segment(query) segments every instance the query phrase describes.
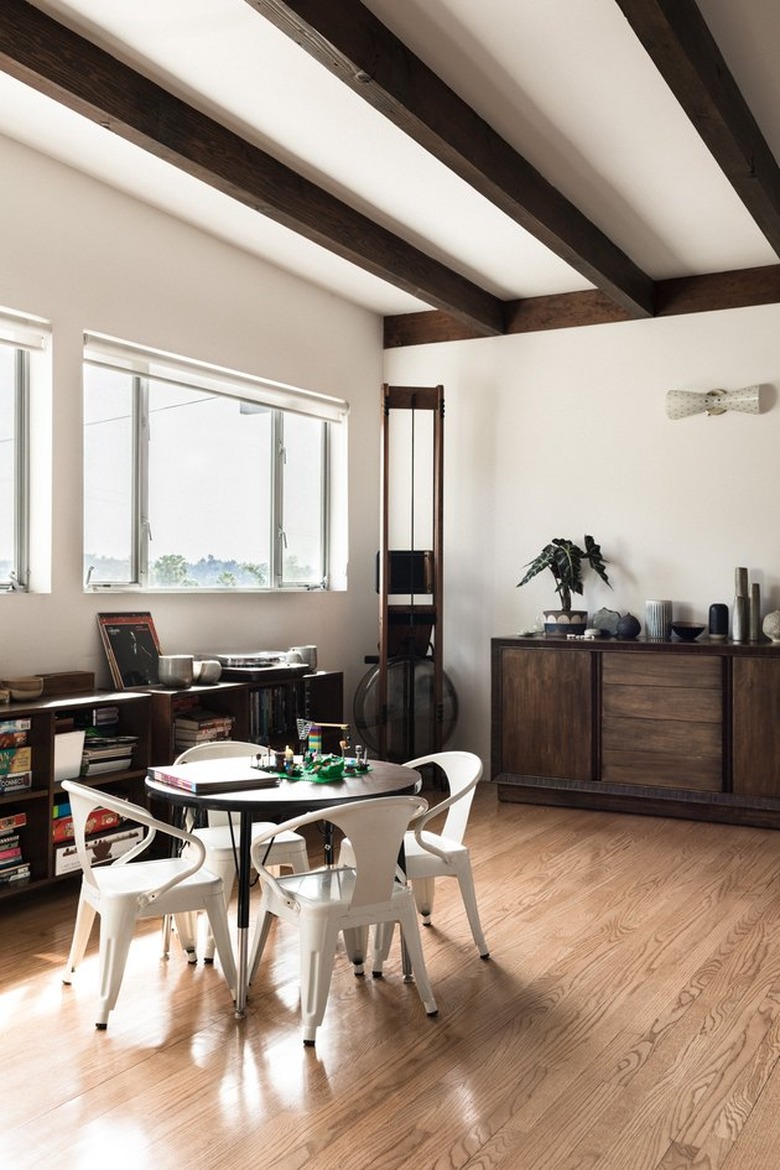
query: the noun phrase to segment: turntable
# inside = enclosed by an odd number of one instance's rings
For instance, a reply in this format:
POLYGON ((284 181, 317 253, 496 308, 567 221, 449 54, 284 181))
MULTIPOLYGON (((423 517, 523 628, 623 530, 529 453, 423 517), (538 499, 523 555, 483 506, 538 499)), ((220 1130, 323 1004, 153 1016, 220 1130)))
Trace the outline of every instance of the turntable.
POLYGON ((259 682, 288 680, 311 672, 308 663, 289 663, 287 651, 259 650, 251 652, 218 653, 209 656, 217 659, 222 665, 222 679, 230 681, 259 682))

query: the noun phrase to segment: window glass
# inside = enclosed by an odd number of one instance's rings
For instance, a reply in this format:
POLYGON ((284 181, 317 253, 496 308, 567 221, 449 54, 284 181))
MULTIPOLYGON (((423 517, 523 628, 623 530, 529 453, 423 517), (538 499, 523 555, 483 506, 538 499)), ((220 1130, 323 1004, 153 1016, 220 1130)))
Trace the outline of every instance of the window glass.
POLYGON ((29 496, 29 353, 9 345, 0 345, 0 590, 26 589, 28 584, 29 496))
POLYGON ((9 585, 15 566, 16 515, 15 460, 16 439, 15 406, 15 369, 16 351, 9 347, 0 346, 0 584, 9 585))
POLYGON ((270 585, 272 453, 272 411, 229 398, 152 381, 149 392, 149 582, 156 587, 254 587, 270 585))
POLYGON ((87 366, 85 374, 84 415, 84 478, 85 512, 84 526, 85 578, 90 584, 109 583, 132 583, 137 577, 134 535, 135 513, 134 500, 136 483, 133 458, 135 425, 133 395, 134 379, 126 374, 87 366))
POLYGON ((324 572, 324 529, 323 522, 326 424, 318 420, 286 412, 284 419, 283 514, 283 578, 286 583, 321 584, 324 572))
MULTIPOLYGON (((222 392, 217 372, 167 365, 163 374, 121 368, 115 346, 105 360, 87 357, 84 374, 84 575, 89 588, 218 589, 324 588, 328 581, 329 479, 330 431, 339 424, 310 413, 287 409, 244 395, 244 385, 227 384, 222 392)), ((302 393, 270 383, 279 398, 302 393)), ((141 365, 130 357, 128 366, 141 365)))

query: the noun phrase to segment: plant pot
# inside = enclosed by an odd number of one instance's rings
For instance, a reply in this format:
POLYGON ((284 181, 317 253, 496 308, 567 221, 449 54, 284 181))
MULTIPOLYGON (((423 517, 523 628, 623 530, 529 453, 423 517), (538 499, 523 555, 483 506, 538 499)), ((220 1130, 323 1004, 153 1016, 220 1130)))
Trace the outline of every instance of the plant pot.
POLYGON ((573 610, 553 610, 543 611, 544 623, 544 630, 546 635, 566 636, 571 635, 582 636, 587 628, 588 611, 573 610))

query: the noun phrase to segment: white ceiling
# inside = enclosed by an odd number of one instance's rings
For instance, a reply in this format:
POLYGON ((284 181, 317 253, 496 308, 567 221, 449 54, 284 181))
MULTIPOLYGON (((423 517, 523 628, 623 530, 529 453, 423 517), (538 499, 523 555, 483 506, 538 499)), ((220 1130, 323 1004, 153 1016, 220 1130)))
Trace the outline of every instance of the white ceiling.
MULTIPOLYGON (((370 9, 521 154, 654 279, 777 264, 777 256, 741 203, 612 0, 363 0, 370 9)), ((586 289, 587 281, 404 134, 241 0, 36 0, 35 5, 422 250, 504 300, 586 289)), ((384 316, 429 306, 268 219, 0 72, 0 131, 384 316)), ((699 0, 699 7, 776 157, 780 159, 780 5, 776 0, 699 0)))

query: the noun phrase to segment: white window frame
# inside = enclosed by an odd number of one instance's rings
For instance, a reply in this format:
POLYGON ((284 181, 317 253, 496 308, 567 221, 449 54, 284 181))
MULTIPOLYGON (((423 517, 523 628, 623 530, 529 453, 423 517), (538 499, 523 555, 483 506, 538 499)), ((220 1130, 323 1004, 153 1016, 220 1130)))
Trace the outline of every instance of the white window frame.
POLYGON ((133 470, 133 533, 130 582, 91 582, 87 573, 84 584, 85 592, 141 590, 145 592, 204 593, 270 592, 284 590, 338 589, 346 587, 346 556, 341 540, 332 541, 333 531, 345 533, 346 523, 332 523, 334 508, 343 507, 345 499, 346 425, 349 406, 343 400, 128 342, 91 331, 84 335, 84 364, 131 375, 133 380, 134 437, 133 470), (273 412, 274 481, 272 495, 272 536, 268 586, 166 588, 149 583, 150 544, 148 487, 149 383, 164 381, 187 388, 257 404, 273 412), (283 501, 281 489, 284 457, 283 426, 286 412, 307 415, 330 425, 323 426, 323 476, 322 513, 323 557, 322 578, 316 585, 283 580, 285 536, 282 520, 283 501), (341 468, 341 475, 335 474, 335 464, 341 468))
MULTIPOLYGON (((0 311, 0 345, 14 351, 14 436, 13 504, 14 520, 13 564, 7 579, 0 580, 0 593, 30 592, 32 579, 31 549, 33 544, 33 494, 32 474, 34 438, 32 429, 34 413, 32 398, 33 369, 38 356, 49 347, 50 331, 48 322, 3 308, 0 311)), ((40 583, 44 584, 46 574, 42 573, 40 583)))

